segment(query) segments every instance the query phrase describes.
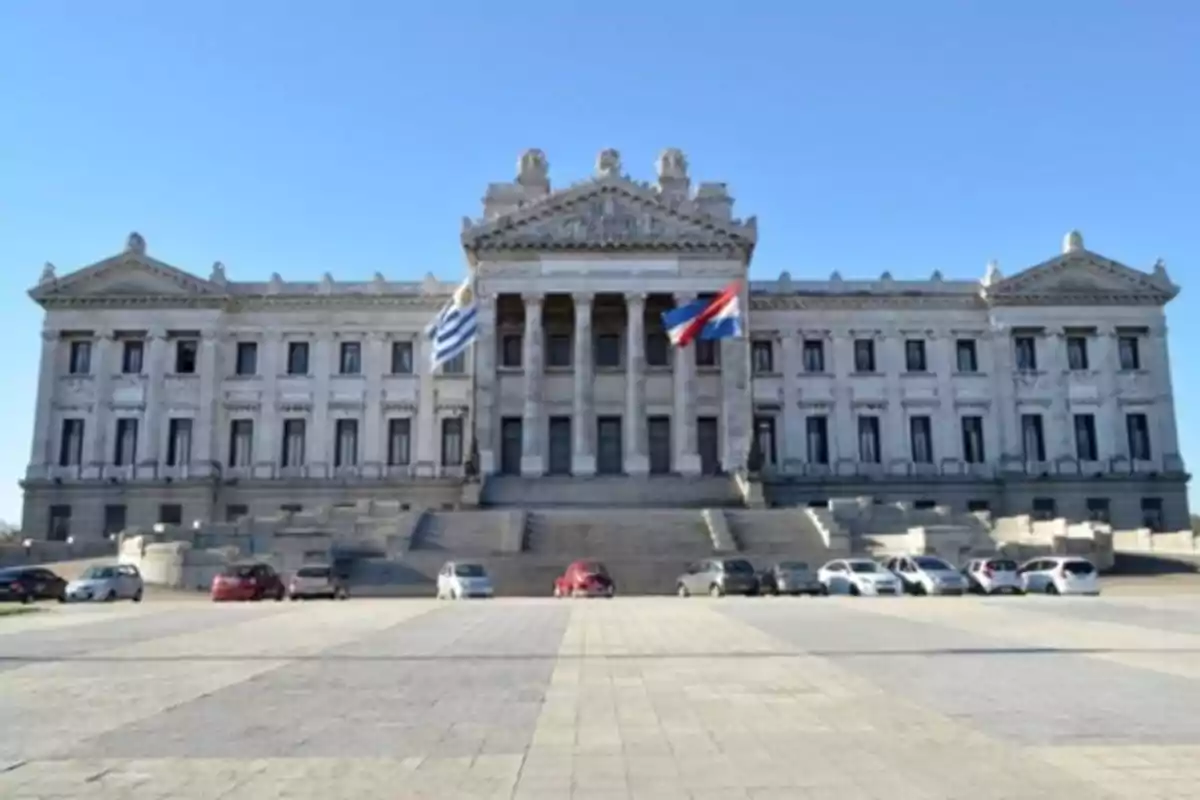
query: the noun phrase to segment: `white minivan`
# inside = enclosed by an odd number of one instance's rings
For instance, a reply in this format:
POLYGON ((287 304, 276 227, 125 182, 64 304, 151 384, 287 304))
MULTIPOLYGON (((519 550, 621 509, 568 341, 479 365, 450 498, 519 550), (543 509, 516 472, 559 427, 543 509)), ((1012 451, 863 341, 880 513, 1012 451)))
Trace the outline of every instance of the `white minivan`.
POLYGON ((1018 572, 1024 592, 1054 595, 1100 595, 1100 586, 1098 571, 1094 565, 1085 558, 1074 556, 1049 556, 1032 559, 1021 566, 1018 572))

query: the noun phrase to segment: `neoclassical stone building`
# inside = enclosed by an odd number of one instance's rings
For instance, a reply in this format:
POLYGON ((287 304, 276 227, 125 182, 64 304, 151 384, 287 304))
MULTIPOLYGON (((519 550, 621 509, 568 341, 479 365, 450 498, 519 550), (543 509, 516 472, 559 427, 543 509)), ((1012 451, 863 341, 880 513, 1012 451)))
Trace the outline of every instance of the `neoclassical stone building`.
POLYGON ((788 275, 743 284, 748 338, 672 351, 660 322, 662 310, 747 276, 758 235, 756 220, 734 218, 733 199, 722 182, 692 185, 682 152, 664 151, 653 184, 630 179, 613 149, 600 153, 594 177, 552 190, 545 155, 532 149, 521 156, 515 181, 489 185, 481 218, 463 220, 462 244, 480 304, 480 336, 473 350, 434 373, 421 330, 446 301, 458 281, 343 280, 231 282, 218 262, 206 279, 151 256, 144 238, 132 233, 123 252, 61 277, 49 264, 30 296, 46 310, 33 446, 25 483, 24 529, 30 536, 93 538, 128 525, 226 518, 372 497, 436 506, 460 502, 465 466, 476 452, 487 503, 591 500, 660 502, 689 485, 702 495, 742 466, 757 439, 768 497, 784 505, 862 494, 999 513, 1109 520, 1117 527, 1181 528, 1187 525, 1186 477, 1178 445, 1163 309, 1177 292, 1161 263, 1145 273, 1088 251, 1079 233, 1067 234, 1060 254, 1005 278, 993 262, 981 281, 931 279, 804 280, 788 275))

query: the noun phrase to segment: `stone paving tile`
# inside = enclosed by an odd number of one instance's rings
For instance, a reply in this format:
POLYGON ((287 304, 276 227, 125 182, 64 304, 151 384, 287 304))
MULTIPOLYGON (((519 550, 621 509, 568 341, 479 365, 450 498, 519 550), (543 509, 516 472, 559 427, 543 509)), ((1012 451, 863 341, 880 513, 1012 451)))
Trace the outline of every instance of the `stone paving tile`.
POLYGON ((1052 600, 1047 602, 1027 603, 1021 607, 1023 611, 1059 616, 1067 619, 1126 625, 1149 630, 1159 630, 1200 636, 1200 614, 1185 610, 1106 601, 1078 602, 1071 600, 1067 602, 1057 602, 1052 600))

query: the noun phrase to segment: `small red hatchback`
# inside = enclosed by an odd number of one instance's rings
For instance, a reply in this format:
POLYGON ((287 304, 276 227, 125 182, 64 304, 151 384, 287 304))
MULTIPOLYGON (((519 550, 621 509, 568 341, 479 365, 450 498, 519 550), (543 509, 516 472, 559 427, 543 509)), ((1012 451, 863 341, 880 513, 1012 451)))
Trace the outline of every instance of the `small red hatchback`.
POLYGON ((227 566, 213 578, 211 586, 211 600, 216 601, 257 601, 267 599, 282 601, 286 595, 286 589, 282 578, 270 565, 263 563, 239 563, 227 566))
POLYGON ((554 589, 554 596, 559 598, 566 597, 603 597, 610 598, 615 595, 615 585, 604 564, 596 561, 580 560, 571 563, 560 577, 555 580, 554 589))

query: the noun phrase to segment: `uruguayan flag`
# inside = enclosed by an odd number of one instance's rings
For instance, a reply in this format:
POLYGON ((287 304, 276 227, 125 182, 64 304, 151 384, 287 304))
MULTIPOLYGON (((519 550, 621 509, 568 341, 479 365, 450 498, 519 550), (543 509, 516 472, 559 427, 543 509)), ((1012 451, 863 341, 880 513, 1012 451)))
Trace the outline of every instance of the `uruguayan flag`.
POLYGON ((455 292, 450 301, 426 328, 426 334, 433 342, 431 358, 432 368, 436 370, 440 366, 464 352, 475 339, 477 332, 477 308, 472 291, 470 277, 455 292))

